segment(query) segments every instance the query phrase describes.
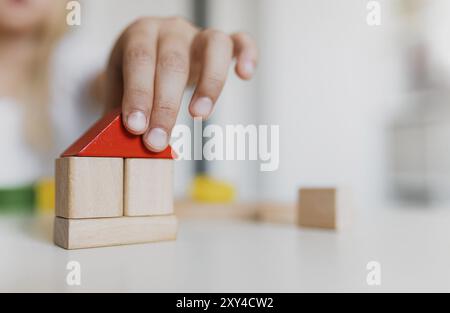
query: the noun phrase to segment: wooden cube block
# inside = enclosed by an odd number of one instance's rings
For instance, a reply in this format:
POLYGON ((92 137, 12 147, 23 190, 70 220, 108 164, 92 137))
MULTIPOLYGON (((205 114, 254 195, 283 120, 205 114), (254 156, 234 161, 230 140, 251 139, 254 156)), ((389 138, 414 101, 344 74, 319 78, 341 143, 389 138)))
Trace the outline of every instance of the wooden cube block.
POLYGON ((166 159, 125 159, 125 166, 124 193, 124 216, 149 216, 173 214, 173 161, 166 159))
POLYGON ((59 217, 55 217, 54 230, 54 241, 56 245, 66 249, 78 249, 121 245, 171 240, 175 240, 177 233, 177 219, 173 214, 166 216, 142 217, 119 217, 107 218, 85 219, 67 219, 59 217))
POLYGON ((337 229, 348 223, 349 215, 348 216, 350 202, 348 199, 348 193, 334 188, 302 188, 299 193, 298 222, 299 226, 332 229, 337 229))
POLYGON ((56 159, 56 216, 67 218, 94 218, 123 216, 123 159, 118 158, 68 157, 56 159))

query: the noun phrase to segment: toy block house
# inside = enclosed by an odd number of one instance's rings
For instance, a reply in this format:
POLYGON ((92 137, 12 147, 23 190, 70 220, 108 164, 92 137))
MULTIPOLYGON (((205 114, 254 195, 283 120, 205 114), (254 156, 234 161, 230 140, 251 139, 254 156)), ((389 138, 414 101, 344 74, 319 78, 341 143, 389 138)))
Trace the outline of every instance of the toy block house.
POLYGON ((163 152, 154 153, 146 149, 140 136, 129 134, 123 125, 120 110, 115 110, 102 118, 56 160, 56 215, 54 229, 54 238, 55 244, 66 249, 75 249, 141 243, 176 239, 177 223, 173 208, 173 155, 170 146, 163 152))

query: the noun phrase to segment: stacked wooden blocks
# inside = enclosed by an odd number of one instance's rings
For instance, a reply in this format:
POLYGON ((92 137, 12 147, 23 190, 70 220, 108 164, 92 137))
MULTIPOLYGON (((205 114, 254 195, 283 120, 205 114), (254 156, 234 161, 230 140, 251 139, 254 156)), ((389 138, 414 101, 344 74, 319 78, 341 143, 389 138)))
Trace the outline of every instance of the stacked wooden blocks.
POLYGON ((173 208, 173 194, 172 190, 173 168, 172 152, 170 147, 161 153, 153 153, 147 150, 139 137, 128 134, 122 125, 120 111, 115 111, 103 118, 65 152, 56 162, 56 214, 54 232, 54 239, 56 244, 66 249, 75 249, 141 243, 176 239, 177 223, 173 208))

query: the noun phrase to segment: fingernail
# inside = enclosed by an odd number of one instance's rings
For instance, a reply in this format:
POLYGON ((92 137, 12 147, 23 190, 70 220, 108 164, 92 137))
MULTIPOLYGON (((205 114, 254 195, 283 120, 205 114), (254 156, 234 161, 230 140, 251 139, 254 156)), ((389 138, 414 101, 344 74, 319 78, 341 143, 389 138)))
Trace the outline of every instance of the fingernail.
POLYGON ((168 144, 168 135, 166 131, 160 128, 152 128, 147 136, 147 143, 153 148, 157 150, 162 150, 166 148, 168 144))
POLYGON ((128 127, 133 131, 138 133, 140 132, 144 132, 146 127, 147 122, 146 117, 143 112, 139 111, 135 111, 128 115, 127 122, 128 127))
POLYGON ((207 97, 202 97, 200 98, 199 98, 193 103, 192 108, 192 113, 193 113, 195 117, 200 117, 207 118, 211 114, 212 106, 213 108, 213 103, 211 99, 207 97))
POLYGON ((251 60, 244 60, 243 63, 242 68, 244 72, 247 76, 252 76, 255 70, 255 66, 253 61, 251 60))

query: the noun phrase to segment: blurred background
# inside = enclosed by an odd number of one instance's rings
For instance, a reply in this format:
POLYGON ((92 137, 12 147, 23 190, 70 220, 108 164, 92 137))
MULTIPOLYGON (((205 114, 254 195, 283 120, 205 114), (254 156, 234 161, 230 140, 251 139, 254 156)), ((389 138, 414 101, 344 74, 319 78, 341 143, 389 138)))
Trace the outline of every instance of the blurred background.
MULTIPOLYGON (((373 26, 367 24, 368 1, 360 0, 333 1, 329 0, 132 0, 82 1, 82 25, 71 27, 63 45, 67 47, 64 58, 73 76, 77 77, 77 65, 82 59, 97 65, 104 64, 115 39, 130 22, 142 15, 181 15, 200 25, 218 28, 227 32, 246 31, 255 37, 261 50, 257 78, 250 82, 239 81, 232 71, 210 124, 280 124, 280 167, 275 172, 259 172, 259 161, 218 161, 199 164, 193 161, 176 162, 175 192, 178 199, 187 198, 194 178, 200 173, 229 184, 236 193, 236 201, 250 202, 259 201, 295 203, 300 186, 344 186, 351 187, 356 207, 365 210, 387 207, 423 207, 450 206, 450 42, 447 37, 450 29, 450 2, 445 0, 381 0, 381 25, 373 26)), ((44 168, 32 190, 21 186, 15 178, 28 175, 26 167, 18 166, 2 170, 0 197, 4 203, 12 190, 27 189, 22 195, 40 207, 52 208, 52 169, 44 168)), ((80 134, 73 130, 59 146, 59 152, 80 134)), ((98 111, 79 122, 86 128, 98 117, 98 111)), ((185 104, 178 123, 191 125, 185 104)), ((2 120, 11 120, 3 107, 2 120)))

